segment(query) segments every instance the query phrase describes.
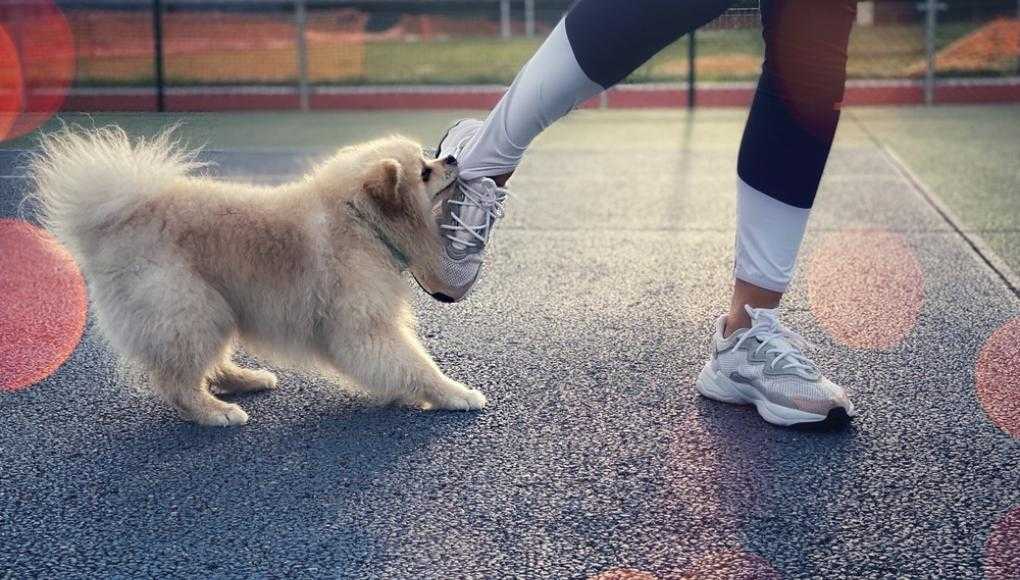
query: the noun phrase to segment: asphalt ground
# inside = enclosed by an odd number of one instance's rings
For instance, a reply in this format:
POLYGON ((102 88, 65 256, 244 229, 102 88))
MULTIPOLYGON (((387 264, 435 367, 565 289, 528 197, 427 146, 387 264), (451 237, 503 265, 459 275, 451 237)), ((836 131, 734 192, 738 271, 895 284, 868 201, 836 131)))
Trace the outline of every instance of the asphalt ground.
MULTIPOLYGON (((445 372, 486 392, 491 407, 472 414, 373 408, 344 390, 342 380, 281 369, 279 391, 240 398, 252 421, 240 429, 209 429, 187 424, 145 391, 146 378, 118 365, 85 314, 80 278, 57 247, 33 246, 24 221, 0 220, 1 355, 0 398, 0 577, 52 577, 651 578, 753 578, 1020 577, 1020 303, 1008 268, 1015 255, 994 251, 989 234, 1001 232, 1007 249, 1017 240, 1016 168, 976 168, 968 186, 988 195, 997 214, 977 224, 945 190, 946 184, 924 168, 892 121, 870 111, 852 111, 842 125, 807 236, 798 277, 784 305, 784 320, 818 345, 814 357, 833 380, 846 386, 861 414, 850 426, 821 431, 772 428, 749 409, 702 400, 692 386, 706 358, 711 324, 725 307, 732 255, 734 166, 742 119, 739 114, 587 113, 569 118, 541 137, 511 183, 516 195, 491 247, 484 275, 468 302, 443 306, 416 292, 421 335, 445 372)), ((224 130, 230 151, 213 135, 208 154, 223 175, 278 182, 301 172, 322 150, 329 124, 291 116, 295 129, 250 141, 240 132, 259 133, 256 117, 244 129, 224 130)), ((338 145, 398 130, 423 138, 437 133, 450 115, 358 115, 332 136, 338 145)), ((15 217, 25 188, 16 151, 0 151, 0 216, 15 217)), ((960 140, 960 163, 980 157, 952 131, 915 136, 948 151, 960 140)), ((167 118, 121 118, 132 132, 149 133, 167 118)), ((999 124, 1017 119, 1016 108, 998 108, 999 124)), ((1004 128, 998 137, 1007 157, 1015 139, 1004 128)), ((191 137, 210 131, 197 116, 191 137)))

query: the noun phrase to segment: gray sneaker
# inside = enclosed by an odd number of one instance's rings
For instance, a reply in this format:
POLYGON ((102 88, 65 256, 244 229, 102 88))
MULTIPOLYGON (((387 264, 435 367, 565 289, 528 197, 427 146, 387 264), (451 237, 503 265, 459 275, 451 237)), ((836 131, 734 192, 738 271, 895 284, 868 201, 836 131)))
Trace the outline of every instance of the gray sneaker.
MULTIPOLYGON (((415 278, 425 291, 441 302, 457 302, 464 298, 477 279, 481 269, 484 251, 496 221, 504 216, 504 204, 509 194, 507 190, 498 186, 489 176, 470 180, 458 179, 434 198, 433 214, 437 220, 442 238, 444 252, 440 270, 432 276, 415 278)), ((473 119, 463 119, 452 126, 441 140, 437 149, 437 157, 458 159, 476 134, 483 122, 473 119)))
POLYGON ((780 324, 775 310, 745 307, 752 320, 752 328, 736 330, 727 338, 722 337, 726 317, 718 319, 713 339, 713 354, 698 378, 696 388, 703 396, 722 402, 738 404, 753 404, 764 419, 773 424, 785 426, 826 421, 833 423, 845 422, 856 415, 854 407, 841 387, 827 380, 820 372, 817 365, 802 353, 810 345, 801 336, 780 324))

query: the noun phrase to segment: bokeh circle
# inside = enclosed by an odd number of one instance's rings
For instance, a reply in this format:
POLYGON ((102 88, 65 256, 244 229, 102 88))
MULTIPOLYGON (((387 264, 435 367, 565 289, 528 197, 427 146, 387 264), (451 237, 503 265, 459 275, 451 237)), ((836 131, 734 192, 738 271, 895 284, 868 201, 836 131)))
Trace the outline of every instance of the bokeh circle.
POLYGON ((0 391, 11 391, 23 389, 49 376, 60 366, 75 349, 83 333, 86 317, 86 296, 84 280, 69 253, 47 233, 23 221, 11 219, 0 219, 0 337, 0 391))
POLYGON ((0 7, 0 24, 7 34, 8 45, 0 42, 0 63, 18 62, 20 66, 20 89, 21 101, 15 110, 18 114, 13 122, 0 135, 0 139, 11 139, 35 130, 60 110, 68 94, 76 70, 76 52, 72 30, 64 15, 52 0, 36 0, 32 2, 22 2, 0 7))
POLYGON ((1020 577, 1020 507, 1016 507, 1009 512, 991 528, 985 547, 984 571, 988 580, 1015 580, 1020 577))
POLYGON ((779 580, 780 576, 764 558, 756 554, 738 549, 711 552, 697 559, 683 574, 682 578, 692 580, 779 580))
POLYGON ((23 82, 20 62, 15 44, 4 27, 0 24, 0 140, 8 135, 23 110, 23 82))
POLYGON ((837 341, 852 348, 890 350, 900 345, 916 325, 924 300, 924 276, 919 262, 903 235, 879 230, 856 232, 843 232, 827 235, 812 254, 808 271, 808 289, 811 312, 820 325, 837 341))
POLYGON ((1020 316, 1009 321, 997 330, 987 339, 979 353, 975 371, 975 382, 979 401, 986 414, 999 428, 1016 438, 1020 438, 1020 316))

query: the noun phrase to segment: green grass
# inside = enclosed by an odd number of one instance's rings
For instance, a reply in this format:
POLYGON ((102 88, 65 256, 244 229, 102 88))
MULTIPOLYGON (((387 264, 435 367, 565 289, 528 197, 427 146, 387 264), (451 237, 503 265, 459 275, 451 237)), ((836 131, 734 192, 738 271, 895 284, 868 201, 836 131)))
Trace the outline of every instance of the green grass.
MULTIPOLYGON (((515 38, 507 40, 471 37, 411 43, 398 41, 372 42, 364 46, 363 74, 342 77, 315 79, 319 84, 346 85, 430 84, 508 84, 540 44, 540 39, 515 38)), ((921 27, 916 25, 857 27, 852 36, 848 71, 851 78, 894 78, 904 76, 907 68, 924 60, 924 40, 921 27)), ((753 80, 758 76, 763 46, 760 29, 737 29, 707 30, 698 33, 698 75, 700 80, 715 81, 753 80)), ((81 62, 77 84, 82 85, 145 85, 153 82, 147 63, 129 67, 113 62, 81 62)), ((677 82, 687 77, 686 39, 682 39, 661 52, 629 77, 628 82, 677 82)), ((275 77, 253 72, 254 66, 242 66, 244 59, 238 55, 238 66, 232 67, 228 61, 215 68, 225 70, 221 83, 260 83, 293 84, 293 54, 281 49, 280 54, 266 55, 266 60, 279 63, 275 77)), ((943 24, 938 30, 937 43, 940 48, 978 28, 979 23, 943 24)), ((184 70, 170 75, 169 84, 184 85, 210 82, 205 76, 202 82, 188 76, 187 67, 177 67, 184 70)), ((990 68, 974 74, 1000 75, 1007 71, 990 68)))
POLYGON ((365 45, 364 76, 345 81, 352 84, 508 84, 539 46, 539 39, 512 39, 504 41, 490 38, 465 38, 441 42, 429 42, 412 44, 396 42, 369 43, 365 45))

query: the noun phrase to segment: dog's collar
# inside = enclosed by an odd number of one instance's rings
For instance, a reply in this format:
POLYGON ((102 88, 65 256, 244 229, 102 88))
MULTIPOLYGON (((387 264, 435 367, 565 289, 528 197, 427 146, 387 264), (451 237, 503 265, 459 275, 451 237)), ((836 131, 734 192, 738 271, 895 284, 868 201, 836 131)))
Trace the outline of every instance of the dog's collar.
POLYGON ((398 265, 398 269, 402 271, 407 269, 409 262, 406 254, 390 239, 386 235, 376 224, 366 219, 363 212, 352 202, 348 201, 346 205, 350 216, 363 227, 371 231, 390 252, 393 260, 398 265))

